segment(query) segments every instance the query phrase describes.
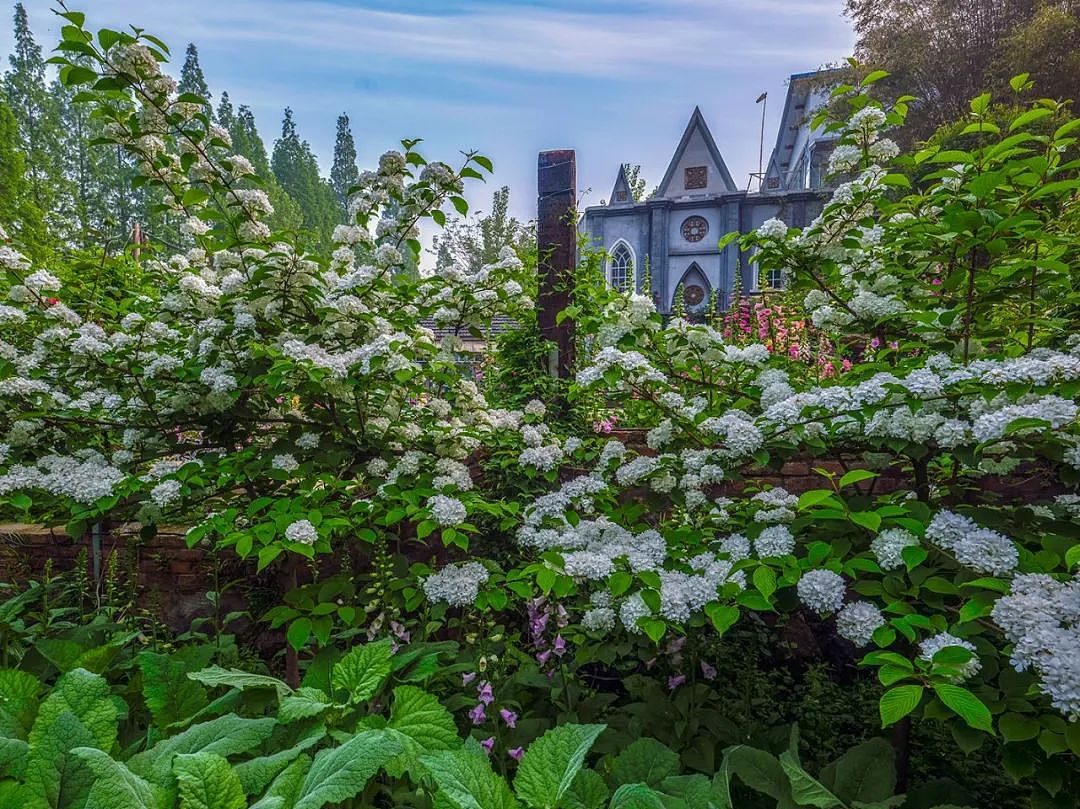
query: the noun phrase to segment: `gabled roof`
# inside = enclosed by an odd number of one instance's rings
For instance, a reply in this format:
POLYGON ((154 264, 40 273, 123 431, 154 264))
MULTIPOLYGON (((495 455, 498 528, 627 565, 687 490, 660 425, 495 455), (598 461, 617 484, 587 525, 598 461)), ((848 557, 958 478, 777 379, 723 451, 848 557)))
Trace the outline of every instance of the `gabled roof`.
POLYGON ((614 206, 633 205, 635 202, 626 173, 626 164, 621 164, 619 170, 611 195, 608 201, 608 206, 614 206))
POLYGON ((717 173, 726 191, 733 192, 737 190, 735 184, 704 119, 699 107, 695 108, 678 146, 675 151, 655 196, 660 198, 685 195, 685 189, 676 189, 682 193, 673 194, 671 186, 675 173, 695 135, 700 135, 705 145, 712 164, 711 168, 717 173))
POLYGON ((776 141, 769 163, 769 169, 766 173, 767 177, 775 170, 780 179, 781 189, 789 186, 790 174, 795 156, 791 154, 801 128, 810 126, 808 118, 812 110, 807 108, 815 93, 830 74, 839 73, 839 69, 831 68, 822 70, 792 74, 789 78, 784 106, 778 128, 776 141))

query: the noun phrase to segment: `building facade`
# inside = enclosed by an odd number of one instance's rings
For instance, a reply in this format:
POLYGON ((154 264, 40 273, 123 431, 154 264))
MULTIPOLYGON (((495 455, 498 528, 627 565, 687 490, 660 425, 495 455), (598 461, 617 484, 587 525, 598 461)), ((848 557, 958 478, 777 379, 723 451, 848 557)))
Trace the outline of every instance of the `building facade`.
POLYGON ((680 286, 687 313, 702 314, 713 298, 720 309, 728 308, 738 273, 744 290, 752 292, 767 284, 774 288, 784 284, 781 277, 759 279, 750 258, 735 242, 719 250, 718 241, 729 232, 749 233, 769 218, 778 217, 791 226, 805 226, 819 214, 824 201, 824 168, 835 138, 811 127, 809 119, 827 97, 825 72, 792 75, 774 149, 763 177, 757 178, 756 190, 740 189, 730 173, 700 110, 696 107, 656 192, 647 200, 635 201, 622 166, 608 202, 585 209, 581 225, 592 246, 606 251, 605 268, 609 282, 621 289, 643 290, 646 271, 658 311, 669 313, 680 286))

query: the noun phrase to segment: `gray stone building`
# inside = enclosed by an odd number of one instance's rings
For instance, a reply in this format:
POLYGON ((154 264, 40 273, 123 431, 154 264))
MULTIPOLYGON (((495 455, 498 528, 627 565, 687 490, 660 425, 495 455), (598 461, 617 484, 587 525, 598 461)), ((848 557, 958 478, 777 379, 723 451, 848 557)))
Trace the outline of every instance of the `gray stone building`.
POLYGON ((608 202, 586 208, 580 224, 593 246, 606 252, 605 268, 609 282, 620 288, 642 291, 646 271, 650 272, 652 293, 659 311, 668 313, 680 284, 688 313, 704 313, 714 292, 718 308, 727 309, 738 272, 742 274, 743 289, 751 293, 767 283, 774 288, 784 285, 781 276, 758 280, 756 267, 735 242, 718 250, 719 239, 730 231, 749 232, 774 216, 793 226, 804 226, 820 213, 823 202, 824 168, 835 137, 812 128, 809 120, 827 96, 825 71, 791 76, 776 142, 763 177, 752 177, 746 188, 740 188, 729 171, 699 108, 695 109, 656 192, 646 200, 635 201, 622 166, 608 202))

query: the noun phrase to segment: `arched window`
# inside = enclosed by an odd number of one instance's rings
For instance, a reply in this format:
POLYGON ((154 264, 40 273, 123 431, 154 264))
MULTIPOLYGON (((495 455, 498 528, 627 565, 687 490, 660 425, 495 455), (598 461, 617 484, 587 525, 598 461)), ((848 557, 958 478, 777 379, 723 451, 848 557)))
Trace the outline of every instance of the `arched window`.
POLYGON ((609 262, 609 281, 614 288, 622 293, 628 291, 633 278, 633 256, 628 246, 620 241, 612 251, 609 262))

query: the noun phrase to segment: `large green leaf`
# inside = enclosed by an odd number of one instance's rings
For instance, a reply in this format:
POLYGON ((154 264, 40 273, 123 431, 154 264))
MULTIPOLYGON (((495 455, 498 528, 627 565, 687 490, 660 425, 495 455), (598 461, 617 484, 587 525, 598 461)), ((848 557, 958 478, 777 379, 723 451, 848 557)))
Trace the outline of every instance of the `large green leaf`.
POLYGON ((730 748, 725 751, 725 762, 730 772, 754 790, 765 794, 781 801, 790 791, 789 782, 779 761, 772 755, 764 751, 741 745, 730 748))
POLYGON ((138 655, 137 662, 143 674, 143 698, 158 728, 165 728, 191 717, 206 707, 209 702, 205 687, 187 678, 185 662, 177 657, 145 651, 138 655))
POLYGON ((518 805, 505 780, 492 771, 490 763, 483 754, 463 748, 423 756, 421 760, 438 787, 439 793, 458 809, 515 809, 518 805))
POLYGON ((26 739, 32 726, 38 703, 38 695, 42 681, 25 671, 10 669, 0 669, 0 734, 9 738, 26 739))
POLYGON ((437 698, 414 686, 401 686, 394 689, 394 700, 389 721, 387 727, 400 734, 404 746, 403 763, 406 768, 413 768, 421 755, 454 748, 461 746, 454 719, 447 709, 440 704, 437 698))
POLYGON ((779 756, 780 764, 790 783, 792 796, 799 805, 819 807, 819 809, 833 809, 844 806, 839 798, 830 792, 826 787, 804 770, 792 752, 786 751, 779 756))
POLYGON ((844 802, 850 804, 855 801, 870 803, 887 799, 894 794, 896 784, 895 753, 892 747, 884 738, 874 738, 850 749, 835 761, 827 765, 820 774, 821 781, 844 802))
POLYGON ((665 809, 663 801, 658 793, 646 784, 642 783, 634 783, 620 785, 612 797, 609 809, 665 809))
POLYGON ((333 668, 331 680, 333 688, 347 691, 352 701, 364 701, 376 693, 390 672, 391 668, 392 646, 389 638, 377 642, 355 647, 346 654, 333 668))
POLYGON ((682 802, 679 806, 684 806, 688 809, 711 809, 712 793, 712 786, 709 778, 702 774, 694 774, 690 775, 672 776, 663 781, 660 786, 660 791, 663 795, 675 798, 682 802))
MULTIPOLYGON (((98 747, 110 751, 117 737, 118 710, 112 699, 110 687, 104 678, 83 669, 74 669, 60 677, 39 709, 36 722, 48 722, 65 712, 73 714, 92 734, 98 747)), ((33 731, 31 731, 31 745, 33 745, 33 731)))
POLYGON ((281 697, 278 712, 278 721, 285 724, 316 716, 331 707, 330 699, 322 690, 310 687, 302 687, 286 696, 281 697))
POLYGON ((403 745, 396 737, 381 730, 368 730, 360 733, 338 747, 321 751, 314 759, 298 795, 294 809, 319 809, 327 803, 337 803, 356 796, 364 787, 370 778, 390 760, 402 752, 403 745))
POLYGON ((173 784, 172 764, 173 758, 178 755, 200 752, 214 753, 226 757, 255 749, 271 735, 276 723, 272 718, 249 719, 229 714, 209 721, 192 726, 180 734, 160 742, 150 749, 131 758, 128 763, 132 770, 153 783, 166 787, 173 784))
POLYGON ((565 724, 549 730, 531 744, 521 761, 514 781, 514 789, 518 798, 537 809, 554 809, 559 803, 582 766, 586 755, 598 737, 605 729, 606 725, 587 725, 565 724))
POLYGON ((20 778, 24 772, 28 748, 28 744, 21 739, 16 739, 5 737, 0 737, 0 779, 6 776, 20 778))
POLYGON ((213 753, 201 752, 177 755, 173 761, 173 771, 177 778, 180 803, 180 809, 246 809, 247 802, 238 777, 224 757, 213 753))
POLYGON ((245 794, 252 795, 262 790, 290 764, 305 751, 322 741, 326 733, 325 726, 321 725, 315 727, 302 739, 292 747, 268 755, 255 758, 237 764, 232 768, 239 778, 245 794))
POLYGON ((964 719, 967 724, 976 729, 993 733, 991 714, 988 708, 977 696, 967 689, 955 685, 940 683, 936 683, 933 688, 936 694, 946 706, 964 719))
POLYGON ((266 688, 273 689, 282 696, 292 693, 292 689, 285 682, 273 677, 246 672, 238 669, 226 669, 215 665, 187 675, 190 679, 211 687, 220 686, 232 687, 242 690, 249 688, 266 688))
POLYGON ((883 727, 890 725, 912 712, 918 706, 923 694, 923 685, 903 685, 892 688, 881 697, 879 703, 879 710, 883 727))
POLYGON ((249 809, 279 809, 283 806, 292 807, 300 790, 311 763, 311 758, 305 754, 296 759, 279 774, 267 790, 262 799, 252 805, 249 809))
POLYGON ((587 768, 579 770, 570 787, 564 796, 562 804, 566 809, 601 809, 607 801, 609 793, 607 786, 602 778, 596 771, 587 768))
POLYGON ((86 800, 85 809, 159 809, 163 802, 163 797, 157 788, 135 775, 122 763, 115 760, 104 751, 89 747, 78 747, 71 752, 84 762, 95 778, 93 785, 86 800))
POLYGON ((39 715, 31 731, 24 779, 29 796, 25 809, 63 809, 70 806, 83 806, 94 782, 93 773, 83 761, 71 752, 78 747, 96 747, 97 738, 72 711, 65 710, 58 716, 50 718, 39 715))
POLYGON ((658 786, 662 780, 677 773, 680 762, 678 754, 654 739, 642 738, 632 743, 616 757, 608 782, 613 786, 625 784, 645 783, 651 786, 658 786))

